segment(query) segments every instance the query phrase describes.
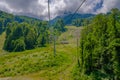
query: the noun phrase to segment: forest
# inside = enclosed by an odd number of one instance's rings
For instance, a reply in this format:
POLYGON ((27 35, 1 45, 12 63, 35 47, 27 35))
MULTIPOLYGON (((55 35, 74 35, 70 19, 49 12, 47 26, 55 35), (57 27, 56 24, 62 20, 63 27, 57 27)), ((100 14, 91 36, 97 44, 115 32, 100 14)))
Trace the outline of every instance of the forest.
MULTIPOLYGON (((119 10, 115 8, 114 10, 113 8, 109 14, 100 14, 96 15, 91 24, 86 26, 83 30, 81 34, 80 45, 80 55, 79 59, 78 68, 80 72, 78 73, 82 72, 86 75, 92 77, 92 80, 102 80, 106 79, 113 80, 120 80, 120 12, 119 10)), ((81 77, 79 77, 80 79, 78 80, 81 80, 81 77)))

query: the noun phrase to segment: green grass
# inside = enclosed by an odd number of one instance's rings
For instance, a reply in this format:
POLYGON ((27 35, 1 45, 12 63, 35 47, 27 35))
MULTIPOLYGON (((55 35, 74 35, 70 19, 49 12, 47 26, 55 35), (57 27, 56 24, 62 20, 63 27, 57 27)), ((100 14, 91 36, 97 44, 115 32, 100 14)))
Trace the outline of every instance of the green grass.
POLYGON ((69 42, 69 44, 72 44, 72 46, 76 47, 76 41, 77 37, 80 37, 80 35, 79 35, 81 30, 82 30, 83 27, 79 27, 71 26, 66 26, 67 30, 67 32, 65 32, 61 35, 60 36, 58 40, 58 42, 65 40, 69 42))
POLYGON ((63 33, 59 38, 57 43, 56 48, 57 53, 56 57, 54 57, 53 52, 53 45, 50 45, 46 47, 38 48, 33 50, 29 50, 21 52, 17 52, 7 53, 7 54, 0 57, 0 77, 10 77, 13 79, 11 80, 16 80, 16 78, 20 80, 24 80, 28 79, 35 80, 60 80, 58 79, 67 80, 72 80, 72 70, 74 67, 76 63, 77 56, 76 51, 76 32, 77 30, 81 30, 81 28, 79 28, 72 26, 67 26, 68 30, 68 31, 63 33), (64 38, 70 43, 68 44, 60 44, 60 41, 64 39, 64 38))
POLYGON ((60 53, 58 50, 56 57, 53 57, 55 56, 51 53, 53 52, 51 51, 47 48, 38 48, 40 49, 31 50, 19 53, 11 53, 8 55, 2 56, 0 59, 0 76, 3 77, 10 76, 21 75, 34 72, 42 70, 47 68, 61 66, 59 65, 63 65, 69 61, 67 60, 69 60, 67 55, 66 55, 64 51, 60 51, 60 53), (48 52, 46 51, 49 50, 48 52))

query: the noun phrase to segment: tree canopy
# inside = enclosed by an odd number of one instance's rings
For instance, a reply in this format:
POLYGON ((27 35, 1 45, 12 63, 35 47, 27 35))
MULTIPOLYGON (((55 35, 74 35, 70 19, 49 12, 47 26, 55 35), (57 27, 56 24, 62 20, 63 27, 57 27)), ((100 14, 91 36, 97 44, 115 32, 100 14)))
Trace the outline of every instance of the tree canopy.
POLYGON ((80 67, 83 72, 88 75, 92 75, 94 76, 93 79, 98 80, 98 79, 101 80, 103 78, 107 78, 111 80, 119 80, 120 78, 120 20, 119 15, 120 17, 120 12, 119 10, 115 8, 116 9, 112 9, 110 14, 99 14, 95 17, 93 21, 89 26, 85 27, 85 28, 82 32, 80 43, 81 43, 80 46, 81 51, 80 58, 80 67))

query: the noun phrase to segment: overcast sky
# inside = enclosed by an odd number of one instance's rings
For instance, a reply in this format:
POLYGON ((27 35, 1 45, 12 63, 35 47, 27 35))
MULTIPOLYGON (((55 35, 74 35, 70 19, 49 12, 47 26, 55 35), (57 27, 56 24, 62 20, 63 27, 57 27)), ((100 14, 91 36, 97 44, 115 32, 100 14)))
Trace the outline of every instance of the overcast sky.
MULTIPOLYGON (((32 16, 43 19, 48 19, 48 5, 47 7, 48 3, 47 4, 48 0, 0 0, 0 10, 1 10, 11 13, 22 15, 32 16)), ((95 13, 93 14, 100 13, 105 13, 110 11, 110 9, 115 8, 119 8, 120 10, 120 0, 86 0, 86 1, 79 10, 78 13, 95 13)), ((65 13, 69 12, 73 13, 76 10, 83 0, 50 0, 50 6, 51 14, 51 18, 55 18, 56 16, 63 15, 65 13)))

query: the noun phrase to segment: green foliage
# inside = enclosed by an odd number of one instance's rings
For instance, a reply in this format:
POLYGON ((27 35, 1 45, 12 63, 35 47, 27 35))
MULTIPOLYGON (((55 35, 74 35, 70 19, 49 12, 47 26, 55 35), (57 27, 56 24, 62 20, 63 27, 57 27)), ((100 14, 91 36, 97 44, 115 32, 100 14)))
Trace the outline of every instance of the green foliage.
MULTIPOLYGON (((46 21, 41 21, 36 19, 23 16, 15 16, 11 14, 10 14, 0 11, 0 33, 1 33, 6 30, 6 38, 3 49, 11 52, 14 51, 23 51, 27 49, 32 49, 38 47, 46 46, 47 43, 50 43, 50 35, 51 37, 50 32, 48 26, 48 22, 46 21), (17 48, 22 48, 20 49, 17 48), (21 46, 20 44, 21 42, 21 46)), ((56 32, 54 33, 59 35, 66 30, 65 27, 63 20, 58 20, 55 25, 54 29, 58 31, 54 31, 56 32)))
POLYGON ((47 36, 47 30, 49 30, 45 27, 47 27, 47 23, 46 22, 42 22, 44 23, 37 25, 36 23, 35 27, 33 27, 26 23, 20 23, 22 24, 16 22, 8 24, 8 28, 6 30, 6 39, 4 45, 4 49, 11 52, 14 51, 23 51, 27 49, 32 49, 40 45, 41 46, 45 46, 46 42, 47 44, 47 40, 49 36, 48 34, 47 36))
POLYGON ((25 37, 26 49, 31 49, 35 48, 36 41, 37 39, 37 35, 35 31, 34 32, 34 27, 33 29, 31 28, 27 28, 27 31, 25 31, 26 35, 25 33, 25 37))
POLYGON ((86 26, 90 24, 92 19, 90 18, 85 18, 87 19, 80 18, 82 19, 75 19, 72 21, 72 25, 79 27, 82 26, 86 26))
MULTIPOLYGON (((80 70, 80 66, 77 64, 76 64, 72 71, 72 74, 73 80, 95 80, 91 78, 93 77, 91 76, 90 76, 83 74, 84 73, 80 70)), ((97 78, 96 77, 96 79, 97 79, 97 78)))
POLYGON ((63 20, 61 19, 60 19, 55 23, 54 28, 55 29, 59 32, 59 33, 67 31, 66 30, 65 25, 63 20))
POLYGON ((25 46, 24 37, 22 37, 20 38, 15 41, 14 40, 13 46, 15 47, 13 51, 24 51, 25 50, 25 46))
POLYGON ((80 65, 81 63, 80 69, 83 70, 84 70, 83 73, 91 76, 93 80, 109 79, 119 80, 120 78, 120 34, 120 25, 119 21, 118 16, 120 16, 120 11, 117 9, 112 9, 111 12, 112 13, 108 15, 102 14, 100 14, 95 17, 93 21, 89 26, 85 27, 85 28, 82 32, 80 43, 81 52, 80 56, 80 65))
POLYGON ((36 28, 37 34, 38 32, 37 41, 38 47, 45 46, 46 43, 49 43, 49 39, 50 33, 49 35, 49 30, 47 22, 43 21, 45 22, 40 22, 35 25, 39 27, 36 28))
POLYGON ((9 23, 17 22, 20 23, 25 22, 29 24, 33 25, 37 22, 40 22, 40 20, 36 19, 23 16, 15 16, 11 14, 5 13, 7 12, 0 11, 0 34, 5 31, 8 26, 9 23))
POLYGON ((78 27, 82 25, 82 21, 84 20, 81 19, 76 19, 72 21, 72 23, 73 25, 78 27))
MULTIPOLYGON (((48 26, 48 22, 46 21, 41 21, 33 18, 29 18, 24 16, 13 16, 12 14, 8 14, 4 12, 0 11, 1 15, 0 13, 0 27, 1 29, 0 33, 2 33, 5 29, 6 31, 6 38, 3 49, 11 52, 14 51, 23 51, 27 49, 33 49, 33 48, 46 46, 47 43, 50 43, 50 35, 51 37, 50 32, 48 26), (17 49, 20 48, 22 49, 17 49)), ((54 27, 56 31, 55 30, 55 34, 58 34, 59 35, 66 30, 65 27, 63 20, 58 20, 55 25, 55 27, 54 27)))
POLYGON ((4 30, 4 23, 3 25, 4 21, 1 17, 0 19, 0 35, 4 30))

